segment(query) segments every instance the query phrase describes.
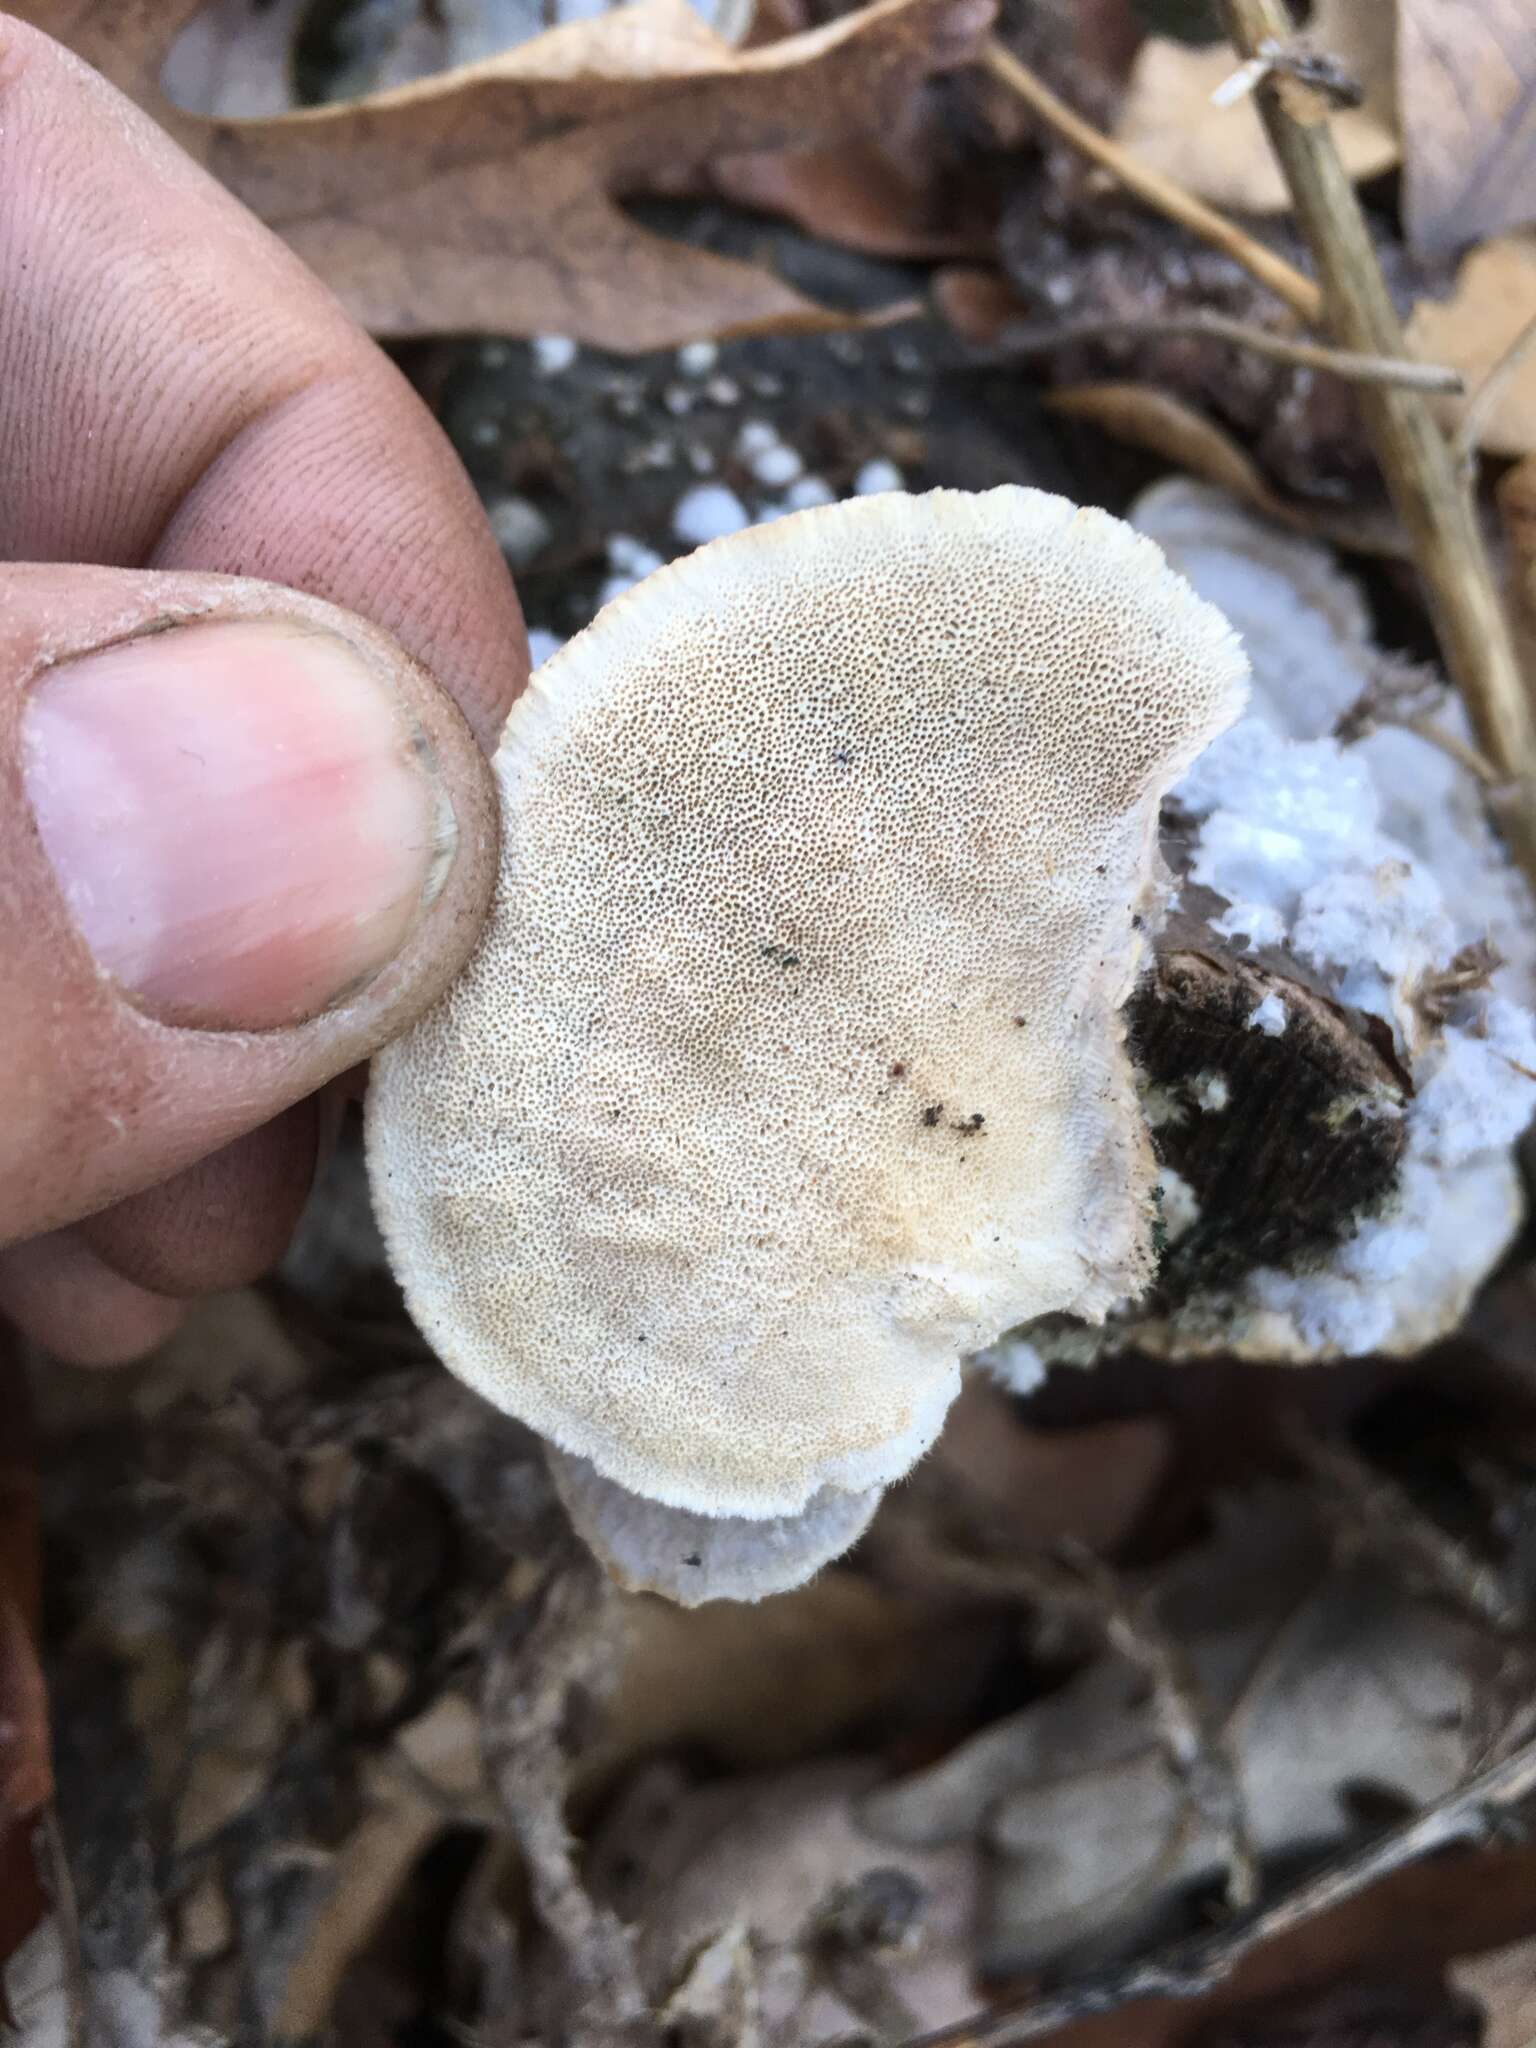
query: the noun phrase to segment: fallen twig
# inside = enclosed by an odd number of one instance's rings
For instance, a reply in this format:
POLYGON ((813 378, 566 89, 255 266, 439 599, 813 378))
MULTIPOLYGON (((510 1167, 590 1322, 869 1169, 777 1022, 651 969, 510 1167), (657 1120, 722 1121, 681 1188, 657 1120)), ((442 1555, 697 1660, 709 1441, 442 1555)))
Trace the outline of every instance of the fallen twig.
POLYGON ((1249 96, 1266 77, 1281 73, 1320 93, 1338 108, 1358 108, 1365 99, 1364 85, 1331 54, 1316 49, 1304 38, 1298 38, 1289 48, 1272 41, 1266 43, 1209 95, 1211 105, 1224 109, 1249 96))
POLYGON ((1536 1742, 1533 1738, 1467 1781, 1465 1785, 1356 1851, 1329 1864, 1289 1892, 1243 1918, 1171 1946, 1157 1956, 1097 1972, 1021 2006, 977 2013, 949 2026, 909 2039, 906 2048, 1016 2048, 1071 2023, 1145 1998, 1194 1999, 1219 1986, 1254 1950, 1363 1892, 1383 1878, 1450 1844, 1486 1834, 1488 1812, 1513 1806, 1536 1787, 1536 1742))
POLYGON ((1026 103, 1063 138, 1113 176, 1122 186, 1236 261, 1312 325, 1321 318, 1324 300, 1317 284, 1225 216, 1159 172, 1144 164, 1074 111, 1008 49, 994 39, 985 44, 982 60, 990 74, 1026 103))
POLYGON ((1134 1600, 1110 1567, 1076 1544, 1054 1556, 979 1558, 956 1551, 935 1549, 924 1541, 916 1569, 985 1598, 1030 1601, 1049 1613, 1086 1622, 1111 1650, 1143 1672, 1150 1685, 1158 1736, 1170 1770, 1219 1841, 1228 1903, 1235 1912, 1248 1908, 1257 1895, 1258 1873, 1237 1772, 1226 1738, 1180 1645, 1164 1630, 1148 1602, 1134 1600))
MULTIPOLYGON (((1524 871, 1536 881, 1536 724, 1505 613, 1501 607, 1475 513, 1458 479, 1454 456, 1422 392, 1366 384, 1356 396, 1392 501, 1410 538, 1448 669, 1468 705, 1483 751, 1512 794, 1494 805, 1524 871)), ((1406 356, 1404 339, 1357 196, 1337 152, 1321 102, 1280 77, 1263 80, 1255 97, 1323 283, 1327 330, 1345 347, 1383 356, 1406 356)), ((1289 41, 1294 27, 1285 0, 1222 0, 1227 30, 1241 58, 1255 57, 1267 40, 1289 41)))
POLYGON ((1239 346, 1286 363, 1322 370, 1352 382, 1454 394, 1464 390, 1462 374, 1451 367, 1362 353, 1278 334, 1209 310, 1152 319, 1103 317, 1066 323, 1055 327, 1004 327, 998 345, 1011 353, 1046 353, 1054 349, 1104 339, 1206 338, 1239 346))
POLYGON ((531 1622, 515 1616, 516 1632, 488 1656, 484 1694, 483 1741, 487 1768, 525 1862, 539 1918, 560 1950, 574 2010, 566 2038, 576 2043, 650 2043, 660 2037, 640 1984, 632 1935, 613 1913, 596 1905, 581 1882, 564 1810, 566 1768, 560 1740, 575 1687, 593 1685, 611 1659, 611 1635, 602 1623, 613 1589, 589 1557, 573 1547, 568 1555, 557 1556, 537 1592, 531 1622))
POLYGON ((1338 1533, 1355 1548, 1369 1550, 1393 1563, 1417 1588, 1449 1601, 1476 1620, 1504 1635, 1519 1635, 1530 1630, 1530 1617, 1505 1587, 1496 1568, 1423 1513, 1391 1478, 1365 1462, 1345 1443, 1318 1438, 1297 1416, 1284 1418, 1284 1434, 1292 1451, 1322 1488, 1322 1497, 1338 1533))

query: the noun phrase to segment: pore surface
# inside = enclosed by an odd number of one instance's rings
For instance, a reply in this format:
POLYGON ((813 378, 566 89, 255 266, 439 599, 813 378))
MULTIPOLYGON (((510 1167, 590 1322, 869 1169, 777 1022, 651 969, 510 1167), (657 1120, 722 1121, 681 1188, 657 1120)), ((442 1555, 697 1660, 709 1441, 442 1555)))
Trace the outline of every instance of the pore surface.
POLYGON ((1050 1309, 1096 1317, 1145 1278, 1150 1155, 1134 1101, 1118 1013, 1136 966, 1160 793, 1240 705, 1243 661, 1226 626, 1121 522, 1012 487, 983 495, 881 496, 807 513, 716 543, 636 586, 545 666, 513 713, 498 756, 505 840, 497 905, 475 959, 443 1003, 375 1065, 369 1147, 381 1222, 414 1313, 448 1364, 485 1394, 630 1491, 704 1515, 793 1516, 825 1485, 861 1492, 900 1475, 933 1438, 956 1388, 960 1355, 1050 1309))

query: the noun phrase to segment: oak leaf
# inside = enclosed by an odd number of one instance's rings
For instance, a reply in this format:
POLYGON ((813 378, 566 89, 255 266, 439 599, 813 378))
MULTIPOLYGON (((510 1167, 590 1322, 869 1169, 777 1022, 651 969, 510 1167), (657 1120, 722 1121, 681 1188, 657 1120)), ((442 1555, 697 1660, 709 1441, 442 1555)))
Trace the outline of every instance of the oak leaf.
POLYGON ((1498 236, 1474 250, 1463 260, 1448 298, 1421 300, 1414 308, 1406 330, 1410 351, 1423 359, 1445 363, 1463 373, 1469 399, 1442 402, 1448 419, 1456 417, 1477 393, 1485 378, 1500 364, 1497 387, 1480 406, 1479 446, 1491 454, 1521 456, 1536 450, 1536 350, 1523 347, 1510 355, 1524 329, 1536 318, 1536 234, 1498 236))
POLYGON ((1410 241, 1422 254, 1440 254, 1536 220, 1536 17, 1527 0, 1398 0, 1398 101, 1405 156, 1405 221, 1410 241))
POLYGON ((629 352, 668 346, 694 337, 849 324, 764 268, 651 234, 624 211, 624 200, 687 186, 717 157, 823 148, 885 129, 923 75, 968 61, 990 21, 994 0, 880 0, 835 21, 755 50, 735 50, 679 0, 651 0, 551 30, 498 56, 354 101, 254 121, 197 116, 173 106, 158 84, 164 56, 199 0, 21 0, 20 14, 64 41, 154 116, 190 154, 273 228, 375 333, 395 339, 449 331, 554 332, 629 352))
MULTIPOLYGON (((1213 105, 1210 95, 1238 70, 1239 60, 1228 43, 1195 47, 1153 36, 1137 52, 1114 138, 1140 160, 1219 206, 1260 215, 1289 211, 1290 194, 1251 97, 1228 106, 1213 105)), ((1355 180, 1369 178, 1394 166, 1399 155, 1392 108, 1391 13, 1384 0, 1363 7, 1358 0, 1316 0, 1308 40, 1337 59, 1364 89, 1362 104, 1335 114, 1330 125, 1346 169, 1355 180)))

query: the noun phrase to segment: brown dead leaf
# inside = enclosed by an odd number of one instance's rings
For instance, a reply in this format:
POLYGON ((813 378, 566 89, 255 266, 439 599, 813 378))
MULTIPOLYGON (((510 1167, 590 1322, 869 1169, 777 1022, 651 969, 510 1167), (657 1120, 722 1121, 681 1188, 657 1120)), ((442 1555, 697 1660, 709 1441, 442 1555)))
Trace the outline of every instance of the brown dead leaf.
MULTIPOLYGON (((1290 195, 1250 96, 1228 107, 1213 106, 1210 96, 1239 66, 1229 43, 1197 47, 1154 36, 1141 45, 1115 130, 1115 139, 1140 160, 1216 205, 1260 215, 1290 210, 1290 195)), ((1358 181, 1390 169, 1399 156, 1392 111, 1391 8, 1382 0, 1317 0, 1308 40, 1337 59, 1366 92, 1361 106, 1335 113, 1331 126, 1347 171, 1358 181)))
MULTIPOLYGON (((1482 1708, 1499 1667, 1497 1646, 1471 1623, 1409 1595, 1383 1567, 1334 1561, 1322 1527, 1298 1490, 1277 1488, 1219 1504, 1215 1536, 1149 1577, 1135 1611, 1179 1646, 1186 1671, 1235 1770, 1247 1838, 1262 1858, 1318 1857, 1351 1837, 1350 1787, 1367 1784, 1415 1806, 1446 1794, 1471 1770, 1478 1753, 1482 1708)), ((986 1844, 992 1874, 981 1951, 984 1974, 1004 1976, 1135 1952, 1166 1933, 1178 1897, 1220 1868, 1221 1833, 1194 1788, 1200 1772, 1170 1769, 1156 1702, 1133 1662, 1107 1652, 1060 1688, 976 1734, 936 1764, 872 1794, 860 1812, 877 1838, 924 1850, 975 1839, 986 1844)))
POLYGON ((1536 16, 1527 0, 1398 0, 1398 99, 1405 160, 1405 223, 1410 241, 1423 254, 1442 254, 1536 220, 1536 16))
POLYGON ((260 118, 290 111, 294 104, 291 65, 293 47, 306 11, 306 0, 208 0, 173 43, 160 76, 167 96, 180 108, 232 118, 260 118))
MULTIPOLYGON (((1406 330, 1410 350, 1423 359, 1443 362, 1462 372, 1468 391, 1467 399, 1439 401, 1448 420, 1457 418, 1536 313, 1536 234, 1500 236, 1470 252, 1458 269, 1454 288, 1449 298, 1421 300, 1414 308, 1406 330)), ((1478 439, 1484 451, 1498 455, 1522 455, 1536 451, 1536 354, 1535 350, 1511 367, 1483 415, 1478 439)))
MULTIPOLYGON (((1233 1974, 1196 2003, 1151 1997, 1065 2027, 1042 2038, 1042 2048, 1203 2048, 1222 2019, 1236 2032, 1259 2006, 1352 1977, 1423 1983, 1450 1958, 1516 1939, 1536 1917, 1536 1850, 1524 1847, 1495 1853, 1455 1851, 1396 1872, 1328 1912, 1294 1926, 1245 1957, 1233 1974)), ((1318 2048, 1317 2036, 1290 2037, 1291 2048, 1318 2048)), ((1375 2048, 1388 2048, 1380 2032, 1363 2037, 1375 2048)), ((1496 2038, 1483 2048, 1510 2048, 1496 2038)), ((1360 2048, 1361 2035, 1345 2037, 1360 2048)), ((1430 2037, 1446 2048, 1443 2035, 1430 2037)))
POLYGON ((968 1378, 924 1467, 925 1478, 948 1479, 965 1490, 972 1517, 985 1516, 985 1542, 1006 1554, 1029 1555, 1067 1543, 1107 1556, 1125 1541, 1148 1508, 1172 1465, 1173 1436, 1166 1422, 1150 1415, 1049 1431, 1027 1426, 1004 1389, 974 1374, 968 1378))
POLYGON ((945 2024, 974 2002, 971 1974, 976 1865, 970 1846, 928 1850, 896 1849, 867 1835, 858 1824, 856 1804, 877 1782, 880 1765, 870 1758, 831 1758, 785 1771, 688 1786, 663 1767, 637 1778, 608 1821, 591 1855, 593 1889, 638 1928, 641 1972, 652 1998, 664 1996, 710 1939, 739 1928, 748 1952, 758 1958, 759 2041, 826 2042, 847 2035, 850 2019, 870 2019, 828 1983, 817 1983, 806 1927, 837 1895, 862 1882, 910 1898, 915 1920, 907 1938, 881 1956, 890 1989, 906 2008, 903 2034, 945 2024))
POLYGON ((949 1710, 980 1678, 995 1645, 991 1629, 965 1617, 945 1617, 843 1569, 832 1569, 798 1590, 750 1607, 723 1601, 688 1610, 643 1595, 625 1599, 624 1656, 604 1721, 605 1732, 581 1762, 582 1792, 608 1783, 636 1758, 668 1751, 699 1750, 738 1768, 777 1763, 814 1753, 860 1722, 918 1694, 928 1706, 949 1710))
POLYGON ((1529 2048, 1536 2039, 1536 1939, 1528 1939, 1494 1952, 1461 1961, 1451 1971, 1451 1982, 1478 2002, 1486 2015, 1480 2048, 1529 2048))
POLYGON ((237 121, 188 115, 172 105, 157 84, 164 54, 198 0, 120 7, 111 0, 24 0, 19 12, 62 38, 150 112, 183 147, 279 233, 372 332, 396 338, 448 331, 563 332, 597 345, 638 352, 708 335, 854 324, 759 267, 652 235, 627 216, 621 201, 696 178, 717 156, 813 149, 882 131, 924 74, 969 60, 991 19, 994 0, 886 0, 762 49, 740 52, 705 26, 683 0, 651 0, 553 30, 496 57, 358 101, 270 119, 237 121))
POLYGON ((955 265, 938 272, 931 285, 936 308, 962 338, 976 347, 994 347, 1008 323, 1021 317, 1022 301, 1002 273, 994 269, 955 265))
POLYGON ((868 254, 912 261, 986 256, 993 239, 987 222, 951 222, 945 218, 941 194, 919 153, 901 158, 875 143, 859 140, 838 149, 723 157, 712 168, 714 188, 738 203, 792 220, 808 232, 868 254))
POLYGON ((1254 463, 1225 430, 1178 399, 1147 385, 1107 382, 1057 387, 1044 402, 1058 412, 1088 421, 1105 432, 1161 456, 1172 465, 1222 489, 1278 524, 1325 539, 1347 551, 1402 558, 1408 549, 1396 522, 1364 511, 1342 512, 1287 502, 1275 493, 1254 463))
POLYGON ((1183 470, 1217 486, 1280 524, 1299 525, 1300 520, 1270 489, 1255 464, 1224 431, 1180 401, 1148 386, 1110 382, 1058 387, 1046 399, 1051 409, 1089 422, 1115 437, 1148 449, 1183 470))

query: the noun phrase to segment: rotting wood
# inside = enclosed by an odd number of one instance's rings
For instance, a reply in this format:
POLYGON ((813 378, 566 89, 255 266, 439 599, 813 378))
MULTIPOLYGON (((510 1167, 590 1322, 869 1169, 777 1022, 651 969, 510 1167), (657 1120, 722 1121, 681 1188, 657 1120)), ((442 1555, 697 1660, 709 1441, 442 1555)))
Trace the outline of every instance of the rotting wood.
POLYGON ((1153 1294, 1137 1310, 1167 1312, 1197 1291, 1234 1280, 1260 1264, 1284 1266, 1335 1246, 1360 1217, 1377 1209, 1394 1189, 1404 1143, 1403 1108, 1412 1090, 1384 1024, 1331 999, 1299 963, 1274 950, 1248 954, 1217 933, 1209 920, 1224 906, 1211 892, 1185 884, 1185 909, 1172 916, 1156 944, 1153 965, 1128 1004, 1130 1046, 1153 1099, 1167 1107, 1153 1129, 1159 1160, 1188 1183, 1201 1217, 1167 1249, 1153 1294), (1254 1010, 1268 996, 1278 996, 1286 1018, 1283 1032, 1271 1034, 1252 1025, 1254 1010), (1241 1116, 1199 1107, 1213 1086, 1241 1109, 1241 1116))

